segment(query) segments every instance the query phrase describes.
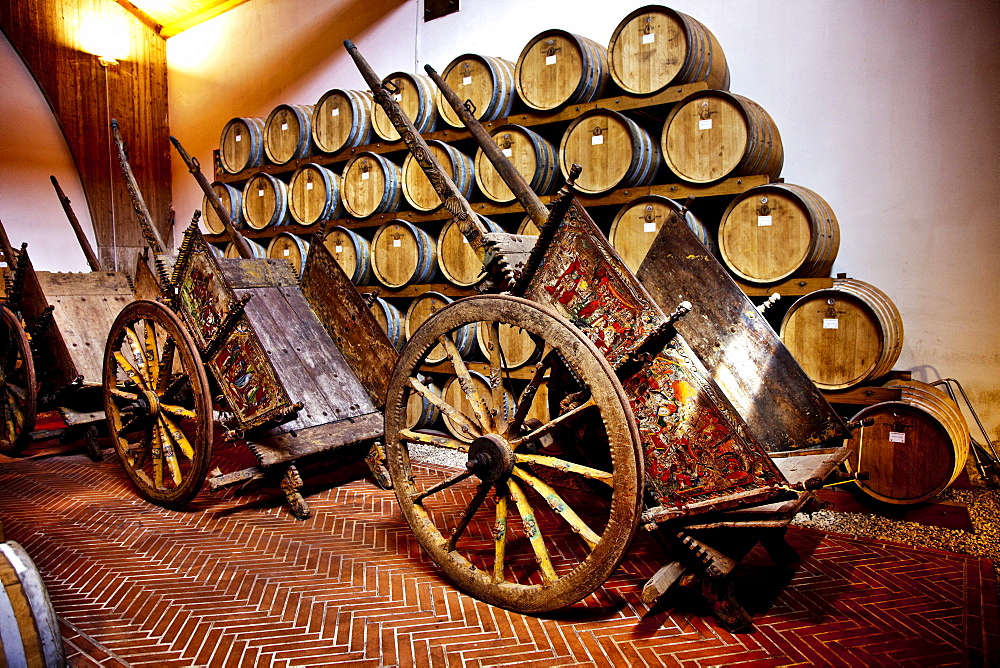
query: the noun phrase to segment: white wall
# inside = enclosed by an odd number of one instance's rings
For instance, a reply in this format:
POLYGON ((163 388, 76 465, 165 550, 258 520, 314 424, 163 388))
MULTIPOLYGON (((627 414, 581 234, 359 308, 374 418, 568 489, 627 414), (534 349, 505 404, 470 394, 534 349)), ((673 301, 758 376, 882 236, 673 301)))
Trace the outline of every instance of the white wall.
MULTIPOLYGON (((784 179, 816 190, 831 204, 840 221, 842 244, 835 270, 872 283, 889 294, 901 311, 907 335, 897 368, 912 369, 916 378, 958 377, 970 391, 994 438, 1000 436, 1000 292, 996 274, 1000 264, 1000 153, 997 73, 1000 69, 1000 7, 994 1, 856 0, 677 0, 669 5, 706 23, 722 44, 732 72, 732 90, 757 101, 773 116, 781 132, 786 154, 784 179)), ((425 62, 442 69, 455 57, 468 52, 516 59, 524 45, 541 30, 559 27, 606 43, 620 19, 645 1, 463 0, 461 12, 424 24, 421 1, 367 3, 348 0, 254 0, 167 41, 172 132, 207 166, 225 121, 236 115, 265 116, 278 103, 313 103, 328 88, 362 88, 364 84, 340 45, 344 37, 354 40, 377 72, 421 71, 425 62)), ((180 220, 201 204, 201 195, 191 178, 175 160, 174 198, 180 220)))
POLYGON ((0 69, 3 92, 0 98, 0 218, 13 245, 19 248, 22 242, 29 242, 28 252, 36 269, 54 271, 90 271, 85 258, 49 179, 54 174, 69 199, 80 222, 95 249, 96 244, 88 208, 79 177, 64 137, 41 91, 7 38, 0 33, 0 69))

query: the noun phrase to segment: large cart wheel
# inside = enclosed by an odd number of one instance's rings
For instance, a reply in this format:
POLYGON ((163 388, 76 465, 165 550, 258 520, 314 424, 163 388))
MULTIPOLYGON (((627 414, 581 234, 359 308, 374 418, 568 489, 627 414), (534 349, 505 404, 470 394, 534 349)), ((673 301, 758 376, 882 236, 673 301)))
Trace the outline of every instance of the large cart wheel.
POLYGON ((424 549, 458 587, 484 602, 520 612, 543 612, 571 605, 600 587, 624 556, 637 528, 641 510, 642 471, 640 437, 629 403, 614 372, 589 339, 565 319, 539 304, 511 296, 482 296, 456 301, 428 319, 403 348, 388 389, 385 422, 387 464, 403 514, 424 549), (505 368, 499 325, 518 326, 544 343, 542 357, 528 378, 516 382, 505 368), (462 387, 465 401, 452 405, 420 381, 425 358, 440 342, 462 387), (454 343, 453 334, 469 324, 484 330, 489 359, 485 364, 490 389, 480 393, 454 343), (472 442, 406 427, 407 401, 413 391, 429 399, 472 442), (526 418, 539 383, 547 376, 559 384, 563 400, 547 422, 526 418), (508 391, 518 398, 510 407, 508 391))
POLYGON ((37 405, 37 379, 27 336, 18 316, 3 306, 0 336, 0 369, 2 385, 2 396, 0 400, 0 409, 3 419, 3 426, 0 435, 0 454, 15 455, 22 450, 35 426, 37 405))
POLYGON ((104 358, 104 400, 110 434, 124 469, 142 497, 164 507, 178 507, 191 500, 199 491, 206 478, 211 452, 213 417, 208 381, 194 342, 182 323, 172 311, 160 303, 142 300, 127 305, 116 319, 109 335, 104 358))

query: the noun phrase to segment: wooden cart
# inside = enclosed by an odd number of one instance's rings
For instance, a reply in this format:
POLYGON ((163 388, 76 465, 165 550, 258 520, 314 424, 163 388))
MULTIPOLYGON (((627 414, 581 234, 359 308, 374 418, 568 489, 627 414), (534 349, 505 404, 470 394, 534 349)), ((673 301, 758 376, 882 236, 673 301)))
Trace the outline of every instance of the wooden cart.
MULTIPOLYGON (((189 502, 200 490, 208 473, 216 417, 227 438, 245 442, 259 464, 240 471, 214 473, 210 480, 213 489, 252 482, 277 474, 295 516, 306 518, 310 513, 300 490, 302 482, 296 463, 310 456, 379 439, 383 435, 382 405, 396 352, 371 315, 365 303, 321 242, 311 244, 301 282, 286 261, 250 258, 228 259, 216 257, 194 223, 188 228, 176 258, 165 254, 134 182, 116 124, 114 128, 123 175, 155 257, 155 272, 140 260, 136 275, 137 300, 124 308, 110 328, 104 358, 104 401, 110 431, 124 469, 143 498, 173 508, 189 502)), ((229 230, 233 228, 220 203, 216 202, 229 230)))
POLYGON ((446 207, 483 260, 498 293, 458 300, 428 319, 403 347, 387 392, 385 415, 385 460, 403 513, 424 549, 458 587, 485 602, 521 612, 543 612, 573 604, 599 588, 621 561, 639 527, 656 531, 673 557, 647 585, 643 597, 651 601, 676 582, 696 584, 719 618, 732 629, 749 625, 750 619, 728 593, 727 574, 759 540, 783 558, 781 531, 848 454, 836 446, 848 429, 801 370, 761 315, 678 216, 664 224, 636 278, 573 196, 569 183, 547 210, 460 101, 428 66, 428 71, 541 231, 537 238, 489 232, 435 160, 418 133, 350 42, 349 51, 446 207), (461 405, 445 402, 421 381, 428 355, 443 346, 465 395, 461 405), (406 407, 413 393, 436 405, 467 438, 407 428, 406 407), (462 358, 452 334, 469 326, 486 333, 487 362, 478 364, 462 358), (505 340, 531 337, 541 349, 540 362, 515 371, 506 363, 505 340), (527 420, 538 386, 548 384, 548 418, 527 420), (474 365, 486 372, 490 390, 478 393, 469 372, 474 365), (453 462, 423 463, 429 448, 454 454, 453 462))

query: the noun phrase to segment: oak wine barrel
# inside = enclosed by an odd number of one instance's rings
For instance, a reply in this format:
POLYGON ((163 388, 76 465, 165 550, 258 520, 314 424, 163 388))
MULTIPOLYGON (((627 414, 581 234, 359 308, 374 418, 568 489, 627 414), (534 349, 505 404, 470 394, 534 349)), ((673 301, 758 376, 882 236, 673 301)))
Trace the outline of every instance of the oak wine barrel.
POLYGON ((960 410, 947 394, 933 386, 917 381, 890 381, 886 387, 899 387, 902 392, 901 400, 877 404, 863 408, 853 419, 873 418, 875 425, 856 429, 847 444, 853 452, 846 463, 849 472, 868 472, 869 479, 855 482, 859 489, 873 498, 886 503, 899 505, 921 503, 941 493, 959 476, 965 466, 969 450, 970 436, 967 424, 960 410))
MULTIPOLYGON (((227 184, 217 181, 211 184, 211 188, 219 198, 224 208, 229 215, 235 229, 240 230, 244 225, 242 206, 242 192, 227 184)), ((202 220, 206 230, 211 234, 225 234, 225 228, 215 209, 209 202, 207 196, 203 196, 202 208, 203 214, 202 220)))
POLYGON ((869 284, 855 279, 835 279, 832 287, 805 295, 793 303, 785 315, 780 328, 780 337, 805 372, 821 390, 847 389, 889 373, 899 356, 903 340, 903 324, 897 308, 885 293, 869 284))
POLYGON ((772 118, 760 105, 742 96, 719 90, 704 90, 689 95, 676 105, 666 119, 661 137, 661 147, 666 164, 680 179, 693 183, 709 183, 731 176, 763 174, 773 180, 780 174, 784 157, 780 134, 772 118))
POLYGON ((763 284, 776 282, 792 277, 820 277, 829 275, 839 250, 840 238, 838 221, 828 203, 815 192, 805 187, 789 184, 769 184, 753 188, 737 196, 723 213, 718 232, 720 257, 729 269, 740 278, 750 283, 763 284))
MULTIPOLYGON (((419 429, 429 427, 437 420, 441 413, 440 409, 426 397, 411 389, 407 400, 406 417, 406 424, 408 429, 419 429)), ((442 390, 428 377, 418 374, 418 380, 433 393, 439 397, 442 395, 442 390)))
POLYGON ((568 178, 571 166, 576 162, 584 168, 576 183, 577 190, 585 194, 599 194, 621 187, 643 186, 651 184, 655 178, 661 163, 660 147, 652 136, 632 120, 617 112, 603 109, 594 109, 578 116, 566 129, 559 147, 560 167, 564 178, 568 178))
POLYGON ((424 231, 403 220, 395 219, 378 228, 371 243, 371 256, 372 270, 376 278, 384 285, 390 288, 399 288, 411 284, 429 283, 436 273, 436 248, 434 240, 424 231))
MULTIPOLYGON (((408 152, 401 169, 402 192, 407 202, 418 211, 428 212, 439 208, 442 204, 439 196, 433 188, 427 176, 412 154, 408 152)), ((475 175, 472 159, 457 149, 439 140, 432 140, 426 142, 431 153, 467 200, 471 200, 475 181, 475 175)))
POLYGON ((366 285, 370 282, 372 274, 370 251, 370 245, 367 239, 349 229, 337 226, 330 229, 323 241, 324 245, 340 266, 351 281, 356 285, 366 285))
POLYGON ((312 138, 316 148, 325 153, 337 153, 345 149, 351 148, 369 143, 372 135, 372 117, 373 95, 367 91, 332 89, 322 95, 314 106, 311 121, 312 138))
MULTIPOLYGON (((441 75, 443 79, 459 96, 462 100, 471 102, 473 106, 473 116, 483 122, 491 121, 509 115, 515 99, 514 78, 515 64, 501 58, 471 54, 465 54, 451 61, 441 75)), ((450 105, 443 97, 440 91, 436 91, 436 106, 443 121, 452 127, 464 129, 464 125, 450 105)))
POLYGON ((292 264, 294 274, 298 277, 302 276, 309 246, 308 242, 295 235, 286 232, 282 232, 271 239, 267 249, 267 257, 273 259, 286 259, 292 264))
POLYGON ((248 117, 236 117, 227 122, 223 129, 220 139, 219 152, 220 162, 224 171, 233 174, 261 165, 263 154, 263 133, 265 123, 264 119, 248 117))
POLYGON ((406 340, 404 330, 404 317, 400 310, 382 298, 376 298, 371 305, 370 309, 376 320, 385 332, 390 341, 397 350, 401 349, 406 340))
MULTIPOLYGON (((557 165, 557 150, 553 145, 534 131, 520 125, 504 125, 492 132, 491 137, 515 168, 528 182, 531 189, 539 195, 550 194, 556 185, 557 165)), ((478 149, 475 158, 475 169, 476 181, 480 189, 487 198, 498 203, 514 202, 515 197, 481 149, 478 149)))
MULTIPOLYGON (((385 77, 382 82, 396 92, 391 93, 405 114, 410 118, 418 132, 422 134, 433 131, 437 122, 438 114, 435 98, 436 87, 429 76, 412 74, 404 72, 395 72, 385 77)), ((373 104, 372 124, 376 135, 388 141, 400 140, 400 135, 380 105, 373 104)))
MULTIPOLYGON (((404 322, 404 332, 407 339, 411 338, 418 328, 430 317, 452 302, 450 298, 438 292, 428 291, 414 299, 407 310, 404 322)), ((465 360, 473 350, 475 333, 474 326, 470 324, 462 327, 451 333, 452 339, 458 351, 465 360)), ((444 346, 439 343, 428 352, 425 358, 425 364, 438 364, 449 359, 444 346)))
MULTIPOLYGON (((245 238, 247 244, 251 250, 252 257, 262 259, 267 257, 267 250, 265 246, 253 239, 245 238)), ((231 259, 241 258, 234 242, 230 241, 226 245, 222 255, 223 257, 231 259)))
POLYGON ((610 77, 607 56, 607 49, 593 40, 558 29, 544 31, 530 40, 523 49, 517 61, 515 72, 515 86, 521 100, 530 108, 543 111, 555 109, 569 103, 589 102, 600 97, 610 77))
MULTIPOLYGON (((456 376, 450 378, 445 384, 443 390, 443 397, 445 402, 454 407, 466 416, 476 416, 471 402, 466 396, 456 376)), ((489 397, 492 391, 488 379, 477 371, 469 371, 475 391, 484 397, 489 397)), ((464 442, 470 443, 476 438, 473 434, 465 432, 446 415, 441 415, 447 429, 455 438, 464 442)), ((508 420, 513 417, 516 404, 512 393, 505 389, 504 393, 505 399, 504 403, 505 419, 508 420)))
POLYGON ((249 179, 244 188, 242 200, 243 217, 248 227, 255 230, 262 230, 269 227, 284 225, 289 222, 288 203, 288 188, 285 183, 272 175, 264 172, 259 172, 249 179))
MULTIPOLYGON (((536 361, 541 351, 540 347, 541 341, 525 330, 500 322, 497 334, 500 343, 501 357, 501 367, 505 369, 515 369, 536 361)), ((486 321, 481 321, 477 327, 476 338, 480 351, 485 359, 490 360, 489 343, 491 339, 486 321)))
POLYGON ((0 664, 7 666, 65 666, 62 640, 57 619, 45 586, 37 568, 23 548, 15 541, 0 542, 0 648, 0 658, 4 659, 0 664))
POLYGON ((663 6, 651 5, 637 9, 624 18, 614 31, 608 46, 608 56, 611 78, 626 92, 641 95, 651 95, 671 85, 676 86, 692 82, 705 81, 709 88, 728 90, 730 81, 729 70, 723 50, 713 34, 702 24, 691 17, 663 6))
POLYGON ((278 166, 308 155, 311 144, 311 119, 314 105, 298 105, 280 104, 272 110, 266 121, 264 131, 264 153, 268 160, 278 166))
POLYGON ((614 218, 609 231, 609 241, 632 272, 637 271, 664 221, 673 213, 681 215, 689 227, 710 252, 715 253, 715 242, 705 225, 690 211, 674 200, 658 195, 650 195, 637 198, 622 207, 614 218))
MULTIPOLYGON (((480 282, 485 276, 485 270, 482 261, 477 255, 458 225, 451 219, 443 226, 437 242, 438 265, 442 275, 450 282, 461 287, 473 286, 480 282)), ((496 223, 480 215, 481 220, 491 232, 499 232, 503 231, 496 223)))
POLYGON ((538 228, 530 216, 525 216, 520 224, 518 228, 517 234, 521 235, 538 236, 540 232, 538 228))
POLYGON ((349 160, 345 166, 342 174, 341 193, 344 208, 352 217, 365 218, 376 213, 381 213, 398 210, 402 198, 401 179, 401 171, 398 165, 377 154, 369 152, 361 152, 349 160))
POLYGON ((314 163, 307 163, 296 170, 291 179, 289 186, 289 210, 292 217, 299 225, 310 226, 322 221, 340 218, 343 213, 341 194, 340 177, 331 170, 314 163))

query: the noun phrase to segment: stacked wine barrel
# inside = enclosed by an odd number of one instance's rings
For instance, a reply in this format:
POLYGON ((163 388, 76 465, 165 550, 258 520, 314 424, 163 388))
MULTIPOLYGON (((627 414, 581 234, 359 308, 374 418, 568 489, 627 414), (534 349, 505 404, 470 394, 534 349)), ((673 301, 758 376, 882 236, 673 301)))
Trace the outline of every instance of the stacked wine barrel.
MULTIPOLYGON (((723 49, 710 30, 696 19, 662 6, 650 5, 622 17, 607 45, 557 28, 542 31, 521 48, 516 62, 482 54, 460 54, 440 74, 485 126, 495 142, 538 195, 552 195, 575 162, 584 167, 576 187, 588 197, 587 208, 631 269, 637 270, 665 218, 680 215, 705 246, 753 294, 773 292, 790 281, 829 277, 840 246, 839 222, 827 201, 811 188, 782 181, 784 150, 776 122, 759 103, 730 90, 730 72, 723 49), (679 198, 695 190, 700 198, 689 205, 679 198)), ((260 242, 269 256, 292 260, 298 271, 312 235, 323 229, 331 234, 323 242, 362 291, 381 289, 372 309, 395 343, 402 346, 415 321, 455 297, 468 295, 484 277, 481 265, 385 115, 367 91, 332 88, 312 104, 280 104, 264 118, 234 117, 222 130, 214 187, 248 236, 260 242)), ((800 300, 774 319, 790 349, 821 388, 833 392, 879 381, 893 366, 902 345, 902 322, 888 295, 862 281, 845 280, 800 300)), ((384 84, 428 141, 430 150, 464 195, 490 217, 483 222, 492 230, 529 234, 538 233, 497 173, 426 75, 397 71, 385 77, 384 84)), ((207 216, 204 225, 214 235, 222 231, 217 217, 207 216)), ((448 377, 441 375, 428 379, 448 395, 448 377)), ((471 359, 483 359, 470 342, 471 359)))

